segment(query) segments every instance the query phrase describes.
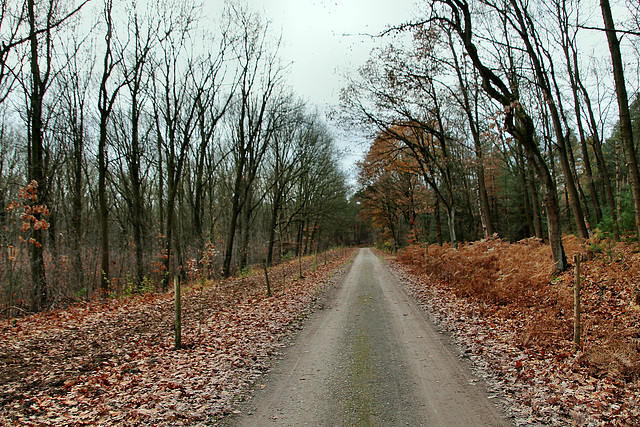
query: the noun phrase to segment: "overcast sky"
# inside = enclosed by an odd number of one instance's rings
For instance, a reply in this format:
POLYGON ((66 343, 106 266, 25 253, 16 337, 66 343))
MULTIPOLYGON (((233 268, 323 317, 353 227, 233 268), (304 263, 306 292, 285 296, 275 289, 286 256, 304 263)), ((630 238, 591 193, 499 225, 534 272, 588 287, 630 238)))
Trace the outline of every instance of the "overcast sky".
MULTIPOLYGON (((375 39, 362 34, 378 34, 392 24, 398 24, 411 19, 414 15, 416 0, 247 0, 251 8, 262 13, 265 18, 271 21, 271 29, 274 35, 282 34, 282 45, 279 56, 286 62, 292 62, 288 81, 297 95, 311 104, 316 105, 323 111, 338 103, 340 89, 345 86, 344 74, 355 73, 358 67, 364 64, 373 48, 378 45, 387 44, 389 40, 375 39)), ((342 162, 347 169, 351 169, 354 162, 360 159, 366 147, 357 136, 335 130, 338 145, 346 151, 342 162)))
POLYGON ((251 7, 262 12, 267 19, 271 20, 271 28, 275 34, 282 32, 283 42, 280 55, 284 61, 293 61, 289 79, 297 94, 317 105, 337 103, 340 88, 345 85, 340 75, 346 71, 355 70, 366 61, 372 48, 380 42, 359 34, 365 33, 376 34, 385 29, 388 25, 401 23, 411 18, 415 0, 248 0, 251 7))

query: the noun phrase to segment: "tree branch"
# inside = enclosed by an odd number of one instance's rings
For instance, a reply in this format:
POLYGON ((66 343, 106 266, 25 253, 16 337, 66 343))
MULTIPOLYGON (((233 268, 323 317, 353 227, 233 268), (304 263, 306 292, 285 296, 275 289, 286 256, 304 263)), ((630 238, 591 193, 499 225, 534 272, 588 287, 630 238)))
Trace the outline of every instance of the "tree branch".
MULTIPOLYGON (((92 0, 84 0, 78 7, 59 20, 48 25, 46 27, 39 30, 35 31, 35 36, 48 32, 53 29, 58 27, 68 20, 71 17, 81 10, 81 8, 92 0)), ((30 40, 32 34, 29 35, 8 44, 2 43, 2 48, 0 49, 1 55, 5 54, 10 50, 15 47, 30 40)))
MULTIPOLYGON (((627 35, 631 35, 640 37, 640 32, 638 31, 626 30, 616 29, 611 31, 613 31, 613 32, 627 35)), ((604 32, 610 31, 604 28, 587 26, 585 25, 577 25, 577 28, 588 30, 592 30, 604 32)))

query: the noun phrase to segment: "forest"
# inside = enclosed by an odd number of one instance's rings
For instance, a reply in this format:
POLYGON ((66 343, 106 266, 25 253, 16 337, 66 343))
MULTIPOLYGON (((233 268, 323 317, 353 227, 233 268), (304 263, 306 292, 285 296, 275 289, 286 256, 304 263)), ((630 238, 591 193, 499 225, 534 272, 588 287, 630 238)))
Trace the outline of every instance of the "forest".
POLYGON ((283 42, 266 17, 241 2, 230 0, 218 9, 197 1, 77 0, 0 0, 0 319, 0 425, 211 425, 231 415, 252 388, 269 388, 261 378, 284 353, 290 337, 314 311, 339 312, 331 300, 353 263, 354 246, 370 245, 412 298, 481 378, 468 383, 470 389, 483 382, 515 425, 637 425, 640 421, 640 252, 640 4, 629 0, 420 0, 411 22, 391 22, 383 33, 357 35, 383 41, 357 70, 345 74, 339 103, 326 112, 296 94, 288 82, 289 65, 278 56, 283 42), (343 169, 336 128, 368 137, 354 177, 343 169))
POLYGON ((350 243, 355 212, 347 197, 347 177, 339 165, 339 151, 323 114, 297 96, 287 84, 288 65, 278 58, 279 39, 264 17, 240 3, 226 2, 219 15, 207 17, 205 5, 187 1, 152 2, 116 1, 2 0, 0 20, 2 43, 0 65, 0 307, 33 312, 88 298, 138 294, 153 291, 166 291, 175 274, 191 278, 218 278, 240 273, 263 260, 269 265, 292 257, 350 243))
POLYGON ((379 37, 389 41, 347 80, 339 103, 328 117, 295 95, 287 83, 287 65, 277 57, 280 40, 269 27, 269 21, 242 4, 228 1, 215 17, 206 16, 203 4, 180 2, 144 5, 125 1, 66 3, 55 0, 4 2, 1 11, 0 101, 2 115, 0 139, 0 305, 37 311, 91 296, 125 295, 167 290, 172 276, 227 277, 265 261, 267 265, 344 244, 374 243, 391 252, 413 243, 457 244, 495 235, 512 243, 532 236, 550 244, 557 272, 569 268, 561 236, 636 241, 640 233, 639 112, 640 10, 635 3, 614 4, 572 0, 546 2, 446 0, 420 3, 416 20, 389 26, 379 37), (372 142, 358 166, 357 184, 350 190, 348 174, 339 167, 340 155, 328 119, 343 127, 364 130, 372 142))
POLYGON ((495 234, 512 243, 532 236, 550 243, 557 272, 569 266, 561 238, 571 233, 583 240, 606 238, 636 242, 640 231, 640 184, 637 159, 640 142, 640 100, 638 96, 638 59, 640 55, 640 10, 635 2, 564 0, 541 1, 445 0, 420 3, 421 12, 414 21, 390 27, 382 36, 393 39, 385 48, 376 50, 343 91, 339 116, 347 122, 369 128, 373 141, 359 168, 357 197, 362 215, 373 228, 375 239, 391 252, 412 243, 442 244, 475 241, 495 234))

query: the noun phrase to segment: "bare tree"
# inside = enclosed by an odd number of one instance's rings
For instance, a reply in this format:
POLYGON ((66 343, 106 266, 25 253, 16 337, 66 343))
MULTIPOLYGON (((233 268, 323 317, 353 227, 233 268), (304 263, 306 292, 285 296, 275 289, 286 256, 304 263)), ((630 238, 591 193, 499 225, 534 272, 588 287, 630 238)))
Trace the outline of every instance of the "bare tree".
POLYGON ((588 238, 589 234, 586 227, 574 176, 571 172, 567 139, 563 125, 561 100, 554 90, 555 71, 553 61, 549 53, 543 46, 537 25, 528 9, 528 4, 517 0, 509 0, 509 8, 502 8, 501 5, 495 6, 498 11, 503 14, 524 44, 529 59, 533 68, 536 83, 540 90, 543 100, 542 104, 547 108, 552 124, 561 165, 563 171, 576 226, 581 238, 588 238))
POLYGON ((447 33, 448 39, 453 61, 453 65, 458 79, 461 98, 454 93, 455 97, 465 113, 473 141, 476 158, 476 167, 478 190, 480 200, 481 214, 485 237, 494 234, 494 230, 486 184, 483 154, 483 146, 480 135, 479 99, 480 93, 477 83, 477 73, 472 74, 473 81, 469 81, 469 70, 465 69, 470 65, 462 62, 459 58, 457 53, 450 33, 447 33))
POLYGON ((492 68, 486 65, 476 44, 470 5, 466 0, 441 0, 432 7, 432 16, 421 25, 435 21, 452 29, 458 36, 472 63, 479 73, 483 88, 488 95, 503 106, 505 117, 505 129, 523 146, 529 158, 533 163, 545 188, 545 204, 547 211, 550 243, 552 250, 557 271, 564 271, 568 265, 561 238, 561 218, 556 186, 544 157, 541 152, 535 139, 535 128, 533 119, 520 101, 518 93, 514 93, 507 81, 499 76, 492 68))
POLYGON ((239 81, 238 94, 234 102, 232 115, 234 122, 232 126, 232 152, 234 167, 232 180, 231 207, 223 266, 223 275, 230 276, 234 244, 239 218, 248 203, 252 185, 256 178, 271 139, 275 123, 273 119, 277 116, 269 114, 278 110, 281 101, 279 97, 284 71, 276 57, 277 49, 269 51, 267 32, 268 28, 261 23, 257 16, 243 9, 232 8, 240 32, 236 53, 239 63, 239 81))
POLYGON ((35 223, 38 227, 33 227, 28 244, 30 255, 31 287, 31 303, 34 311, 44 309, 49 302, 51 290, 46 276, 44 256, 46 242, 55 243, 54 236, 46 232, 51 222, 48 208, 51 200, 50 183, 53 178, 47 168, 48 152, 46 141, 48 104, 47 95, 58 73, 65 68, 64 59, 57 55, 58 40, 64 26, 75 16, 86 2, 81 3, 78 7, 69 11, 60 2, 53 0, 38 2, 34 0, 26 0, 16 3, 0 2, 0 24, 2 45, 0 49, 0 104, 5 103, 17 83, 21 88, 25 98, 24 119, 27 125, 26 169, 29 191, 36 191, 29 201, 35 223))
POLYGON ((370 126, 374 126, 377 131, 401 141, 413 154, 419 165, 422 176, 446 210, 451 243, 455 248, 458 239, 456 214, 458 210, 457 183, 465 180, 458 165, 461 159, 463 150, 459 149, 460 140, 454 133, 459 124, 451 112, 450 89, 443 83, 442 62, 436 57, 440 42, 439 31, 417 30, 416 38, 419 42, 413 51, 407 53, 393 46, 389 46, 378 55, 378 62, 371 60, 360 70, 361 82, 353 82, 342 94, 342 109, 348 116, 354 114, 370 126))
POLYGON ((127 172, 122 174, 128 178, 122 180, 124 188, 123 195, 130 211, 129 220, 133 229, 133 249, 135 261, 135 275, 134 292, 139 292, 145 272, 143 262, 146 229, 145 216, 143 174, 143 160, 148 132, 141 132, 144 109, 149 100, 149 83, 154 47, 163 40, 160 32, 160 25, 157 15, 148 8, 141 17, 134 1, 129 11, 127 28, 129 36, 129 40, 122 53, 123 59, 120 63, 121 80, 126 84, 128 106, 129 110, 126 137, 121 138, 119 146, 121 157, 125 160, 127 172))
POLYGON ((109 231, 109 205, 107 184, 108 168, 107 148, 109 124, 114 105, 121 89, 128 83, 124 80, 111 84, 110 79, 123 59, 119 52, 114 52, 114 45, 113 0, 105 0, 104 9, 105 39, 102 74, 100 81, 98 102, 99 122, 98 157, 98 203, 101 243, 101 275, 100 286, 102 297, 108 297, 110 290, 110 254, 109 231))
MULTIPOLYGON (((26 3, 21 4, 7 0, 0 1, 0 28, 2 48, 0 51, 0 104, 2 104, 11 92, 15 83, 16 68, 20 65, 20 61, 11 62, 11 55, 19 43, 25 43, 21 36, 21 28, 26 23, 29 9, 26 7, 26 3)), ((36 33, 38 28, 34 28, 34 33, 36 33)), ((37 38, 37 33, 33 36, 37 38)))
MULTIPOLYGON (((43 98, 48 87, 52 69, 52 55, 53 43, 51 29, 57 11, 55 1, 49 1, 45 17, 47 29, 44 34, 44 40, 40 40, 39 35, 40 29, 38 25, 40 17, 36 12, 35 0, 28 0, 26 5, 29 27, 31 86, 29 96, 30 100, 29 113, 30 120, 29 135, 28 178, 30 182, 35 181, 38 189, 38 198, 34 204, 46 205, 48 192, 45 179, 43 131, 43 98), (42 48, 44 52, 44 58, 40 57, 42 48), (41 67, 41 59, 45 62, 41 67)), ((44 228, 33 231, 33 241, 30 246, 31 256, 31 271, 33 286, 32 301, 34 312, 46 307, 48 294, 44 260, 44 228)), ((37 213, 36 219, 41 220, 41 214, 37 213)))
POLYGON ((33 40, 43 36, 46 40, 50 40, 52 32, 62 26, 79 13, 80 11, 90 0, 84 0, 75 8, 69 11, 63 12, 58 4, 52 0, 37 6, 39 10, 35 11, 36 3, 28 0, 21 2, 13 2, 9 0, 0 0, 0 105, 4 102, 13 89, 18 71, 21 66, 21 58, 11 59, 11 55, 20 45, 29 44, 31 52, 33 40), (40 18, 38 13, 41 9, 46 11, 44 22, 37 22, 40 18), (25 25, 27 30, 23 31, 25 25))
MULTIPOLYGON (((176 9, 168 9, 162 17, 163 30, 167 37, 159 45, 159 55, 154 63, 155 73, 152 80, 154 92, 154 119, 158 141, 160 162, 164 161, 166 169, 166 221, 164 225, 164 272, 162 282, 163 292, 168 289, 170 276, 173 272, 173 251, 175 247, 179 266, 182 260, 181 246, 174 241, 176 229, 176 208, 178 204, 180 188, 192 138, 197 131, 198 101, 211 83, 211 79, 215 76, 215 68, 201 67, 205 62, 201 58, 189 54, 189 46, 192 41, 192 33, 195 28, 197 6, 189 3, 176 9)), ((165 185, 162 178, 158 183, 161 195, 165 185)), ((161 196, 160 204, 164 203, 161 196)))
POLYGON ((86 148, 88 144, 87 131, 87 112, 90 87, 94 61, 89 61, 89 68, 84 68, 84 58, 80 57, 85 41, 74 34, 71 38, 65 54, 66 68, 67 72, 59 74, 57 80, 58 86, 56 95, 60 101, 57 127, 53 131, 56 137, 61 140, 64 151, 64 161, 61 169, 66 169, 63 179, 68 190, 63 192, 59 201, 62 209, 66 211, 66 216, 69 220, 71 232, 71 257, 74 273, 74 284, 77 290, 85 286, 85 279, 83 257, 83 240, 86 229, 84 217, 86 213, 86 204, 85 197, 87 188, 86 171, 86 148), (71 203, 65 203, 69 198, 71 203))
POLYGON ((636 222, 636 235, 640 244, 640 172, 634 144, 630 112, 622 59, 620 44, 613 19, 609 0, 600 0, 600 4, 608 43, 612 61, 612 65, 619 112, 619 121, 621 141, 625 151, 631 191, 634 202, 636 222))
POLYGON ((267 264, 272 265, 277 229, 281 230, 280 240, 282 237, 282 226, 285 221, 284 210, 299 177, 306 165, 304 160, 306 159, 305 152, 308 146, 307 141, 313 125, 313 119, 306 117, 301 103, 293 106, 286 118, 280 122, 274 133, 271 148, 267 155, 267 177, 269 190, 270 212, 267 253, 267 264))
POLYGON ((224 33, 219 43, 217 52, 205 56, 200 63, 202 68, 202 73, 207 84, 199 94, 196 100, 198 137, 199 141, 195 150, 195 166, 193 212, 194 238, 199 242, 199 246, 203 247, 204 229, 203 225, 204 215, 205 189, 212 176, 216 172, 219 165, 226 157, 227 153, 218 153, 218 158, 214 160, 214 154, 211 149, 220 123, 227 112, 235 93, 238 81, 234 76, 229 79, 227 72, 226 56, 234 41, 224 33), (209 176, 205 176, 207 162, 213 166, 207 170, 209 176))
MULTIPOLYGON (((559 27, 560 42, 565 59, 565 63, 573 97, 579 141, 583 160, 585 176, 587 183, 596 218, 598 224, 602 219, 602 213, 595 185, 587 144, 587 139, 582 114, 582 105, 579 84, 581 78, 577 60, 576 39, 578 30, 578 26, 571 23, 571 14, 574 13, 576 24, 579 18, 578 9, 578 2, 575 2, 575 7, 572 7, 574 2, 568 2, 565 0, 557 0, 553 6, 559 27)), ((615 234, 617 234, 617 225, 615 234)))

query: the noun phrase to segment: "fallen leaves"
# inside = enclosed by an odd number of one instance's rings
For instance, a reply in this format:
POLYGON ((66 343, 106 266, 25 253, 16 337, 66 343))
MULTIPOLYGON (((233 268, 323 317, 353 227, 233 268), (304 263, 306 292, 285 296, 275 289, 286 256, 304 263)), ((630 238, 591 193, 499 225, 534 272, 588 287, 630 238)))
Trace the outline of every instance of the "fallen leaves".
MULTIPOLYGON (((428 273, 425 273, 424 248, 410 248, 390 262, 410 291, 432 315, 437 324, 451 335, 460 347, 461 356, 470 359, 478 373, 487 379, 490 395, 502 401, 504 409, 518 425, 544 424, 589 426, 604 425, 640 425, 640 309, 634 300, 640 279, 640 256, 627 246, 618 243, 611 252, 599 254, 582 263, 583 344, 576 352, 572 341, 573 323, 573 270, 554 277, 549 247, 532 240, 511 244, 494 238, 463 246, 459 249, 429 247, 428 273)), ((568 258, 585 250, 575 238, 565 238, 568 258)))
POLYGON ((210 284, 202 293, 199 287, 185 290, 183 297, 183 350, 173 350, 173 295, 154 295, 80 304, 65 310, 52 311, 0 324, 0 425, 50 426, 120 425, 208 425, 230 411, 235 400, 269 368, 269 358, 277 355, 283 339, 311 310, 316 299, 337 267, 345 262, 350 253, 334 253, 334 263, 312 270, 312 258, 305 260, 306 280, 292 279, 298 268, 297 262, 285 268, 288 279, 282 288, 282 267, 273 268, 271 279, 277 290, 273 297, 265 297, 264 275, 257 275, 210 284))

